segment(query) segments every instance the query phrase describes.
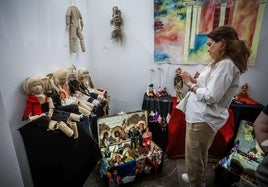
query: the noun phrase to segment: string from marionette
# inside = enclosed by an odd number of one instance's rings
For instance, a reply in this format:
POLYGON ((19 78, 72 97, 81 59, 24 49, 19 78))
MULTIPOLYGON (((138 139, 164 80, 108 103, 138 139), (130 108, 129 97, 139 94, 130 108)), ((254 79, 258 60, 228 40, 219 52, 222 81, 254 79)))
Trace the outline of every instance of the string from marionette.
POLYGON ((29 77, 24 81, 23 85, 23 89, 27 94, 27 99, 22 121, 26 121, 33 122, 38 125, 47 128, 47 130, 54 130, 58 129, 69 137, 73 137, 74 139, 78 139, 78 133, 77 124, 71 120, 70 116, 65 116, 59 115, 54 113, 54 106, 53 102, 51 98, 44 94, 43 88, 42 77, 29 77), (65 121, 61 120, 65 119, 65 121))
POLYGON ((121 11, 119 10, 117 6, 114 6, 112 9, 113 13, 112 14, 112 20, 110 22, 112 26, 113 24, 114 28, 111 34, 111 38, 116 41, 119 42, 120 42, 121 46, 123 44, 124 38, 125 38, 124 33, 122 29, 123 24, 123 20, 121 15, 121 11))

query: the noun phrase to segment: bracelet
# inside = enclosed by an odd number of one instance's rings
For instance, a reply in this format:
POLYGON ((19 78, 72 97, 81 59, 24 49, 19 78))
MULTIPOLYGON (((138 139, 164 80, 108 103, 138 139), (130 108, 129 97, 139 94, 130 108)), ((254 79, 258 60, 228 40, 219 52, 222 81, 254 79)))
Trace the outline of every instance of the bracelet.
POLYGON ((190 87, 190 91, 193 91, 193 88, 197 86, 197 84, 194 84, 190 87))

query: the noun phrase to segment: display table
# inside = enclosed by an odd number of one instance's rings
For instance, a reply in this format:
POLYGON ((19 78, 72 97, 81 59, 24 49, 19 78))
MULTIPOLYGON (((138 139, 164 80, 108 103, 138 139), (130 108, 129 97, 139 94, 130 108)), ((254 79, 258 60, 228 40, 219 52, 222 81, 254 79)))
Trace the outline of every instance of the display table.
MULTIPOLYGON (((169 119, 168 130, 168 141, 166 149, 166 152, 170 158, 177 158, 184 157, 185 155, 185 137, 186 129, 185 114, 181 111, 176 108, 176 99, 177 98, 173 97, 172 98, 174 102, 170 120, 169 119)), ((233 142, 233 138, 235 137, 234 128, 235 130, 234 121, 234 115, 233 111, 229 108, 229 114, 230 114, 229 118, 223 127, 218 131, 216 135, 213 143, 210 149, 209 150, 209 157, 220 158, 225 156, 229 153, 229 149, 233 142)))
POLYGON ((97 144, 93 140, 90 134, 88 121, 77 122, 79 137, 76 141, 68 137, 59 130, 49 131, 45 128, 40 127, 35 121, 26 124, 18 129, 22 136, 24 143, 28 159, 34 186, 42 187, 55 186, 70 186, 82 187, 90 173, 101 158, 100 150, 97 144))
POLYGON ((170 95, 158 97, 149 97, 145 94, 143 99, 142 108, 143 109, 148 111, 148 112, 152 111, 157 112, 163 116, 161 117, 166 117, 168 113, 170 113, 172 109, 173 101, 171 96, 170 95))
POLYGON ((262 111, 263 107, 263 105, 259 104, 254 105, 250 104, 239 104, 233 101, 230 106, 234 113, 235 123, 235 134, 237 133, 238 129, 241 119, 243 119, 249 121, 254 122, 259 113, 262 111))

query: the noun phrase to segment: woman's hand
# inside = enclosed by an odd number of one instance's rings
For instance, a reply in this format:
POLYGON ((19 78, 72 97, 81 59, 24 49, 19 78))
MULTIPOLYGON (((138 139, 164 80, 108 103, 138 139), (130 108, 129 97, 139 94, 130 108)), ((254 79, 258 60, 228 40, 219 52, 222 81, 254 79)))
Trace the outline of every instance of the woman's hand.
POLYGON ((192 82, 191 80, 194 78, 189 74, 191 73, 184 71, 182 71, 180 75, 182 78, 183 83, 188 87, 191 87, 193 83, 192 82))

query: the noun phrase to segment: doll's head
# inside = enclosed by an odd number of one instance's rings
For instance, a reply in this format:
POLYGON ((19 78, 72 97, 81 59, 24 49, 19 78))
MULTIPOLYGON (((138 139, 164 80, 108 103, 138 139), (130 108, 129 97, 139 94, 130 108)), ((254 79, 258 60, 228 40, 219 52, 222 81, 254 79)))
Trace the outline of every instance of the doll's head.
POLYGON ((94 86, 90 84, 93 84, 91 80, 90 73, 89 75, 89 70, 85 67, 81 68, 80 68, 78 72, 78 79, 81 83, 83 86, 87 87, 91 87, 93 88, 94 86))
POLYGON ((77 70, 75 65, 72 65, 69 67, 68 68, 69 73, 68 80, 77 80, 77 70))
POLYGON ((43 93, 43 91, 42 78, 40 77, 30 77, 26 79, 25 80, 23 84, 23 90, 28 94, 30 94, 39 95, 43 93))
POLYGON ((46 77, 42 78, 43 90, 45 94, 48 93, 52 93, 53 91, 53 87, 52 80, 53 74, 51 73, 49 74, 47 74, 46 77))
POLYGON ((69 73, 68 69, 63 68, 61 69, 60 69, 57 71, 53 73, 54 81, 56 85, 59 84, 64 84, 66 83, 68 79, 69 73))

